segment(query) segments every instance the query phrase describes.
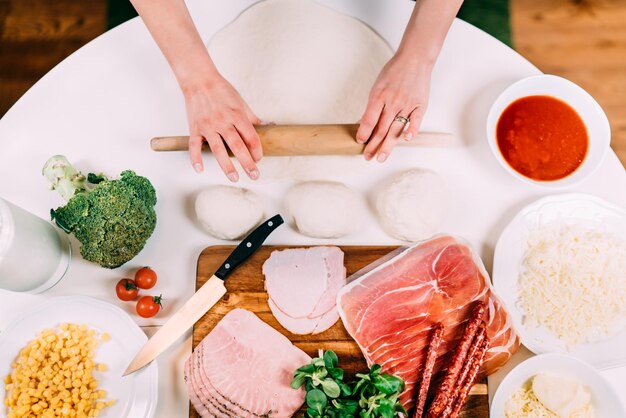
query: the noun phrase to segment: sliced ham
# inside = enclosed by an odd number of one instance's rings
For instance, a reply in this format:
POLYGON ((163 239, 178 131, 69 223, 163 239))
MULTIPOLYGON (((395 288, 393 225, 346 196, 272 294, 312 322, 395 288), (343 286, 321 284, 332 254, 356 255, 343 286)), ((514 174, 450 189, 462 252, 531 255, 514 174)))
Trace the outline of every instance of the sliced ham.
POLYGON ((265 285, 268 293, 279 308, 293 318, 307 318, 313 313, 328 286, 328 269, 324 260, 328 252, 328 247, 313 247, 282 250, 273 252, 263 265, 263 273, 265 277, 265 285))
POLYGON ((294 334, 313 334, 322 332, 331 327, 339 318, 336 308, 336 296, 341 287, 345 285, 346 271, 343 261, 345 255, 338 247, 326 246, 290 249, 273 252, 263 266, 266 287, 269 298, 268 303, 272 312, 281 325, 294 334))
POLYGON ((224 317, 196 348, 185 365, 185 379, 192 404, 202 417, 222 417, 255 418, 264 417, 289 418, 297 411, 304 401, 304 391, 291 389, 290 384, 295 369, 310 362, 310 357, 300 349, 292 345, 288 339, 265 323, 252 313, 242 309, 234 309, 224 317))
POLYGON ((196 374, 191 365, 194 361, 193 356, 186 361, 184 374, 191 403, 194 408, 199 413, 202 418, 217 417, 221 417, 223 416, 221 412, 217 410, 215 404, 207 399, 202 392, 202 385, 198 382, 196 374))
POLYGON ((281 325, 294 334, 304 335, 309 334, 317 334, 326 330, 336 323, 339 318, 339 314, 335 305, 327 312, 315 318, 293 318, 283 312, 270 298, 268 302, 271 311, 281 325))
POLYGON ((339 312, 346 329, 359 345, 369 365, 375 363, 380 364, 385 372, 397 375, 406 381, 406 389, 400 398, 405 407, 411 407, 413 389, 428 350, 429 336, 433 327, 439 322, 444 326, 443 340, 437 351, 437 360, 433 371, 440 372, 448 364, 450 355, 456 345, 474 302, 483 301, 488 307, 487 335, 491 344, 484 361, 485 372, 491 373, 501 367, 518 348, 519 342, 510 318, 492 289, 488 276, 480 259, 467 244, 451 236, 439 236, 430 240, 419 243, 344 287, 337 296, 339 312))

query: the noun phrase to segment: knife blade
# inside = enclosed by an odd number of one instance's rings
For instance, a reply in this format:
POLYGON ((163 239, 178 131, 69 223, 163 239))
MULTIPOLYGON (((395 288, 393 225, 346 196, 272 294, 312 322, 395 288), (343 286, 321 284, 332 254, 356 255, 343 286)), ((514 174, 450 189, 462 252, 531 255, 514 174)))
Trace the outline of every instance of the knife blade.
POLYGON ((280 215, 275 215, 256 228, 238 245, 215 273, 148 341, 135 356, 122 376, 131 374, 144 367, 156 358, 183 334, 226 294, 224 282, 233 271, 256 251, 276 228, 285 222, 280 215))

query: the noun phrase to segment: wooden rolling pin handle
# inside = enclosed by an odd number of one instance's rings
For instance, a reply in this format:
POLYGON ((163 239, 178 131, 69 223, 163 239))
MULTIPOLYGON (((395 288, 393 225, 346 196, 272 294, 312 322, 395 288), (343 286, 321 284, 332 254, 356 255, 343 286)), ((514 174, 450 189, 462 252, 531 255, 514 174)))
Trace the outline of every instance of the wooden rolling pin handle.
MULTIPOLYGON (((365 146, 356 142, 355 138, 358 125, 354 124, 338 125, 263 125, 255 127, 261 141, 265 156, 326 155, 354 155, 361 154, 365 146)), ((442 147, 454 145, 454 140, 451 134, 421 132, 411 142, 399 141, 405 145, 442 147)), ((189 136, 174 136, 172 137, 156 137, 151 140, 151 148, 155 151, 181 151, 188 150, 189 136)), ((205 143, 204 147, 209 149, 205 143)))

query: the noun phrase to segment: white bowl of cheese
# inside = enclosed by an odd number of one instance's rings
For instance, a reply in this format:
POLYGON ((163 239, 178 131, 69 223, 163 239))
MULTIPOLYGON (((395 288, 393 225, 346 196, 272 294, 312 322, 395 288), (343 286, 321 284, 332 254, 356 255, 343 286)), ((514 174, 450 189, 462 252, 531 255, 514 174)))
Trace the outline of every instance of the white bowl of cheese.
POLYGON ((570 418, 577 417, 620 418, 626 416, 626 410, 615 390, 595 368, 582 361, 567 355, 559 354, 543 354, 529 359, 521 363, 510 372, 499 385, 490 407, 490 418, 501 418, 563 417, 570 418), (564 413, 559 416, 555 411, 564 413), (539 379, 533 384, 534 378, 539 379))
POLYGON ((587 362, 602 370, 626 365, 626 288, 623 281, 623 273, 626 269, 626 213, 624 209, 591 195, 570 193, 544 197, 522 209, 502 232, 495 248, 492 278, 496 292, 501 297, 524 346, 535 354, 556 353, 567 354, 587 362))

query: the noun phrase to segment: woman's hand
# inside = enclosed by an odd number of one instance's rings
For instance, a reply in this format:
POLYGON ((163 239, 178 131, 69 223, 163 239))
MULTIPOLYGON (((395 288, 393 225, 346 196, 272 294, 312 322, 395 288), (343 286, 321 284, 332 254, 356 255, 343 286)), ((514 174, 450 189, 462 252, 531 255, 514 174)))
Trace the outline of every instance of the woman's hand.
POLYGON ((185 98, 190 132, 189 155, 193 167, 198 173, 203 171, 203 165, 201 153, 202 143, 206 141, 222 170, 232 182, 238 181, 239 175, 228 155, 226 144, 237 159, 244 170, 251 179, 256 180, 259 176, 259 171, 256 164, 263 156, 261 143, 253 125, 261 123, 259 119, 250 109, 232 85, 219 75, 211 81, 183 89, 185 98))
POLYGON ((359 128, 357 132, 357 142, 362 143, 368 142, 363 152, 366 160, 371 160, 376 154, 378 162, 384 162, 390 155, 398 140, 402 139, 409 141, 417 135, 423 116, 427 108, 432 65, 428 63, 424 64, 415 59, 396 54, 384 67, 371 90, 367 107, 361 119, 359 128), (411 121, 407 125, 395 120, 396 116, 401 116, 411 121))

